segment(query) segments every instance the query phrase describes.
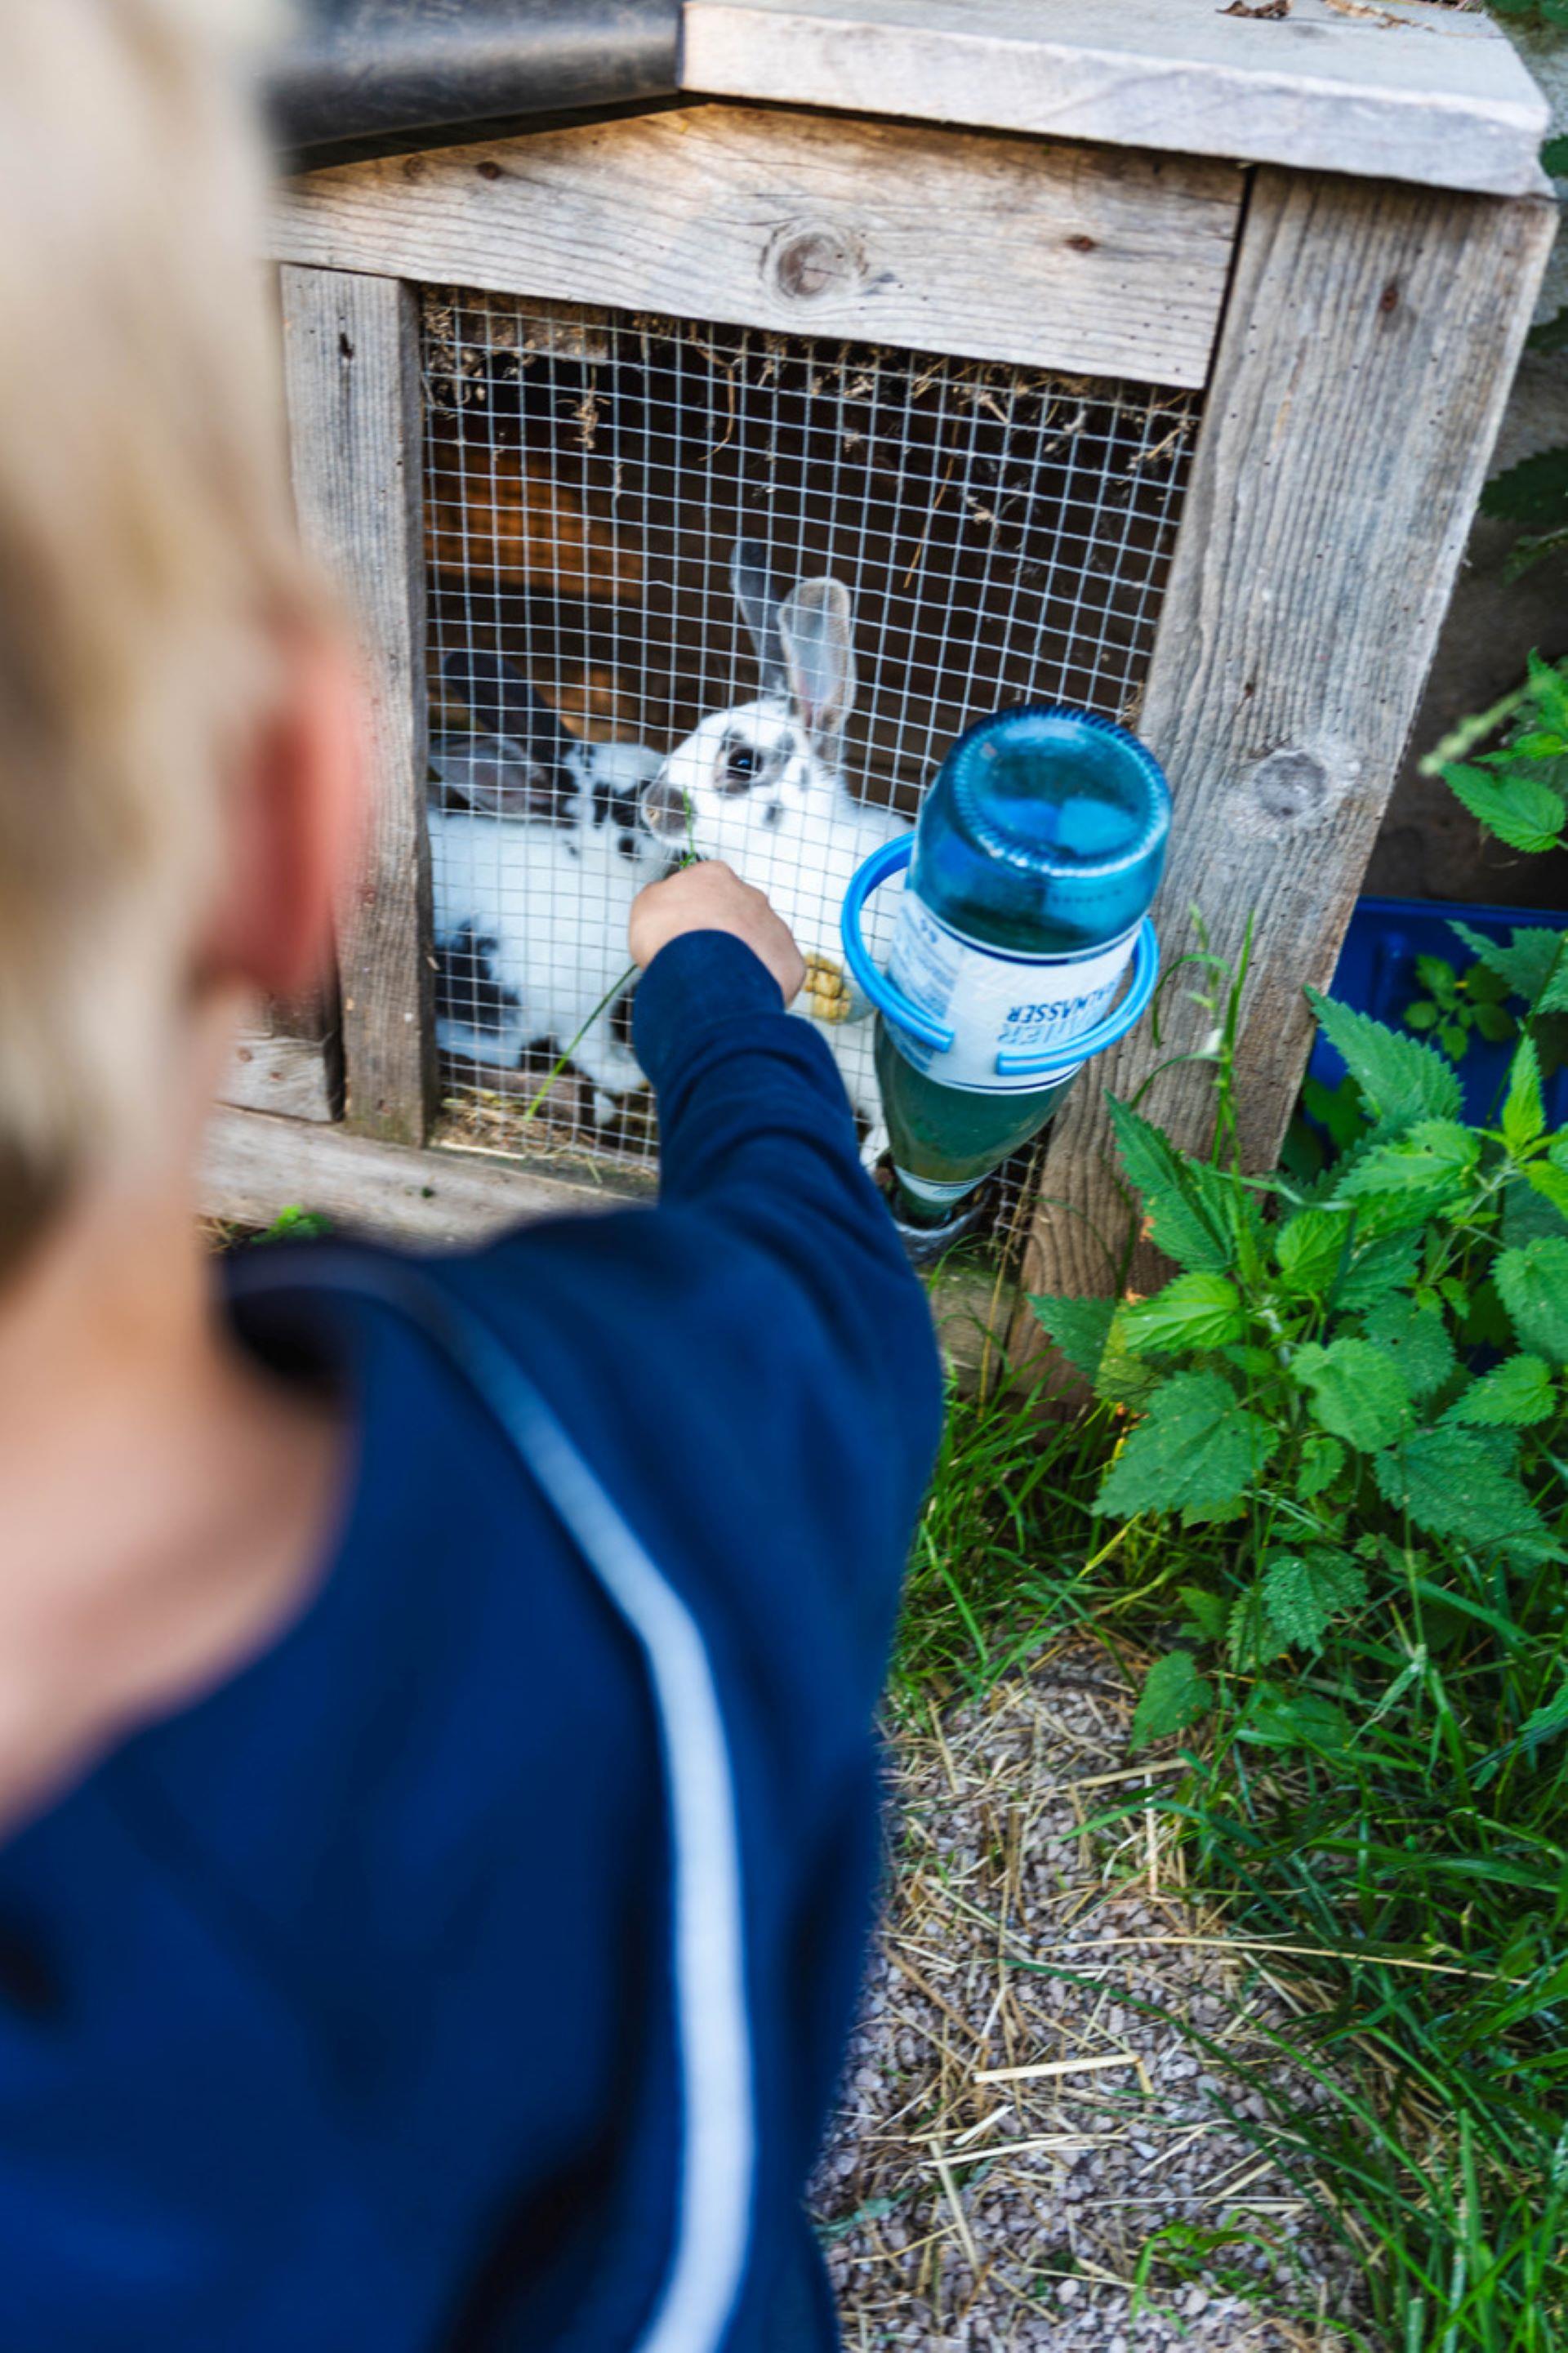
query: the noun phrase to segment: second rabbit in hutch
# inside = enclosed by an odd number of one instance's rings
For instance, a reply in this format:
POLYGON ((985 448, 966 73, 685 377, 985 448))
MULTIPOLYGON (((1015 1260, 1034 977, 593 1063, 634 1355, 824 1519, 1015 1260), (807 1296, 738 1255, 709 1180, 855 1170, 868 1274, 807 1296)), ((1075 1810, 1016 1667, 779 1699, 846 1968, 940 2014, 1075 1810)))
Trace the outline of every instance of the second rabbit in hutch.
MULTIPOLYGON (((849 983, 843 963, 839 913, 856 871, 875 848, 910 830, 910 820, 893 811, 868 807, 852 795, 844 770, 844 729, 857 693, 852 607, 847 589, 832 576, 805 580, 781 600, 773 582, 767 551, 745 539, 733 549, 733 590, 756 650, 763 692, 755 699, 707 716, 670 754, 643 799, 644 815, 652 832, 671 846, 727 861, 744 881, 764 892, 796 939, 807 966, 807 984, 795 1009, 823 1027, 866 1134, 863 1155, 871 1164, 888 1142, 874 1065, 872 1008, 849 983)), ((873 954, 884 956, 891 936, 891 893, 867 927, 873 954)))
POLYGON ((494 655, 448 656, 445 681, 488 730, 432 742, 430 828, 439 1042, 447 1052, 514 1066, 531 1046, 548 1044, 570 1058, 592 1087, 594 1121, 605 1126, 644 1081, 616 1027, 615 1011, 629 970, 626 940, 631 902, 639 889, 668 869, 670 855, 640 821, 640 794, 659 764, 658 755, 637 743, 589 744, 574 737, 521 674, 494 655))

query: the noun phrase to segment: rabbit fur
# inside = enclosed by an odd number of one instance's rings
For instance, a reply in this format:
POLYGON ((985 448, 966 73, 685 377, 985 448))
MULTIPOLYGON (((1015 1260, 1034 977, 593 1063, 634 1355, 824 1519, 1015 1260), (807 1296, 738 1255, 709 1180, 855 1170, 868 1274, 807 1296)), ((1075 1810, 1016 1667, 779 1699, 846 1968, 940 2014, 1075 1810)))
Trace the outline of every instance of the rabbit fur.
POLYGON ((601 1124, 614 1117, 619 1100, 644 1083, 638 1064, 616 1032, 616 981, 627 971, 627 922, 636 892, 668 870, 671 856, 640 821, 640 794, 660 765, 657 754, 636 744, 588 744, 573 738, 525 680, 493 655, 450 656, 443 669, 447 684, 491 732, 479 735, 437 737, 431 744, 431 842, 438 1040, 446 1051, 513 1064, 529 1045, 547 1041, 566 1051, 594 1089, 594 1115, 601 1124))
MULTIPOLYGON (((842 737, 856 690, 850 596, 831 576, 803 581, 782 604, 773 589, 765 549, 743 540, 734 549, 731 570, 736 598, 756 648, 763 691, 758 699, 708 716, 670 754, 643 798, 643 814, 654 834, 730 863, 742 880, 763 891, 792 931, 808 964, 808 987, 795 1009, 817 1022, 834 1052, 855 1110, 869 1128, 862 1155, 872 1164, 887 1144, 874 1066, 872 1010, 843 975, 840 913, 853 873, 877 847, 910 831, 910 821, 895 812, 867 807, 851 795, 843 771, 842 737)), ((882 964, 890 942, 896 893, 885 891, 872 898, 863 925, 868 950, 882 964)))

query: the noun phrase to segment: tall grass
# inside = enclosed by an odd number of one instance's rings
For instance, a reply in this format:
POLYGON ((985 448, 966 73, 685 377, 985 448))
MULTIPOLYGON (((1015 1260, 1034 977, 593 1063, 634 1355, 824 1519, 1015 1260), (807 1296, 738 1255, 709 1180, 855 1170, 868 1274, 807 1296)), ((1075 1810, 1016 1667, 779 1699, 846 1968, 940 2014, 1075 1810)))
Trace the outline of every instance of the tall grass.
MULTIPOLYGON (((1158 1801, 1181 1826, 1190 1882, 1221 1907, 1240 1940, 1315 1947, 1321 1958, 1270 1958, 1271 1973, 1290 1969, 1305 2000, 1289 2055, 1320 2079, 1321 2104, 1303 2108, 1280 2094, 1285 2071, 1239 2071, 1268 2109, 1259 2135, 1354 2253, 1366 2320, 1348 2339, 1397 2353, 1565 2353, 1568 2328, 1568 1708, 1555 1735, 1524 1731, 1552 1721, 1568 1671, 1564 1570, 1552 1560, 1510 1576, 1453 1549, 1438 1575, 1429 1563, 1400 1609, 1351 1622, 1301 1677, 1351 1722, 1349 1743, 1322 1755, 1267 1746, 1244 1722, 1250 1676, 1223 1676, 1219 1708, 1158 1801)), ((989 1398, 956 1398, 912 1558, 893 1694, 897 1706, 978 1693, 1073 1628, 1108 1642, 1168 1634, 1176 1588, 1236 1577, 1233 1531, 1126 1523, 1112 1534, 1090 1507, 1121 1425, 1102 1406, 1079 1419, 1042 1419, 1038 1391, 1002 1389, 989 1398)), ((1216 2043, 1208 2063, 1236 2067, 1226 2045, 1216 2043)))
POLYGON ((979 1694, 1088 1611, 1098 1530, 1090 1510, 1106 1445, 1103 1409, 1082 1420, 1050 1415, 1044 1382, 1003 1383, 985 1394, 951 1393, 940 1454, 911 1551, 892 1688, 894 1703, 979 1694))

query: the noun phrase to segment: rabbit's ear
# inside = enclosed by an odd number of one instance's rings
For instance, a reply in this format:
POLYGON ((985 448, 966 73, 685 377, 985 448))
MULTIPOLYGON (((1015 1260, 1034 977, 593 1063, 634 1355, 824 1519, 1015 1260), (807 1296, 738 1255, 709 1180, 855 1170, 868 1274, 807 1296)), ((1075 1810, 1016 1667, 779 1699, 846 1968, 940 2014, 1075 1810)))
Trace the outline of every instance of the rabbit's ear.
POLYGON ((561 765, 574 748, 576 741, 527 679, 513 666, 496 655, 470 649, 450 652, 442 666, 444 682, 487 730, 518 746, 524 757, 544 765, 561 765))
POLYGON ((856 696, 856 677, 849 595, 841 583, 830 577, 799 584, 784 607, 778 618, 792 698, 816 750, 831 757, 856 696))
POLYGON ((478 813, 510 818, 532 818, 564 823, 570 814, 560 769, 544 767, 526 757, 514 757, 515 748, 510 743, 498 747, 494 760, 479 759, 475 765, 472 804, 478 813))
POLYGON ((479 817, 564 821, 570 813, 562 801, 561 773, 528 759, 515 744, 486 736, 447 737, 436 738, 431 744, 428 796, 431 807, 445 813, 466 813, 479 817))
POLYGON ((782 692, 787 687, 788 674, 779 628, 780 602, 772 579, 767 551, 760 542, 742 539, 734 547, 731 562, 732 583, 736 598, 756 649, 763 693, 782 692))

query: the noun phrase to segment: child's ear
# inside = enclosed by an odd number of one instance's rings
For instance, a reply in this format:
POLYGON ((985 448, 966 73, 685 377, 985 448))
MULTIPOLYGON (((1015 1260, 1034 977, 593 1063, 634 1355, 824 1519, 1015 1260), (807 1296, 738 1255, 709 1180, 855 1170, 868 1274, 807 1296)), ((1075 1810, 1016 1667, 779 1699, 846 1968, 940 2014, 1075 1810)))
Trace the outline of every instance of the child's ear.
POLYGON ((320 979, 330 965, 334 911, 352 881, 363 844, 366 768, 364 698, 353 656, 344 643, 322 629, 291 636, 284 651, 279 691, 262 720, 230 797, 217 902, 203 940, 198 974, 205 982, 238 982, 276 997, 300 993, 320 979))

